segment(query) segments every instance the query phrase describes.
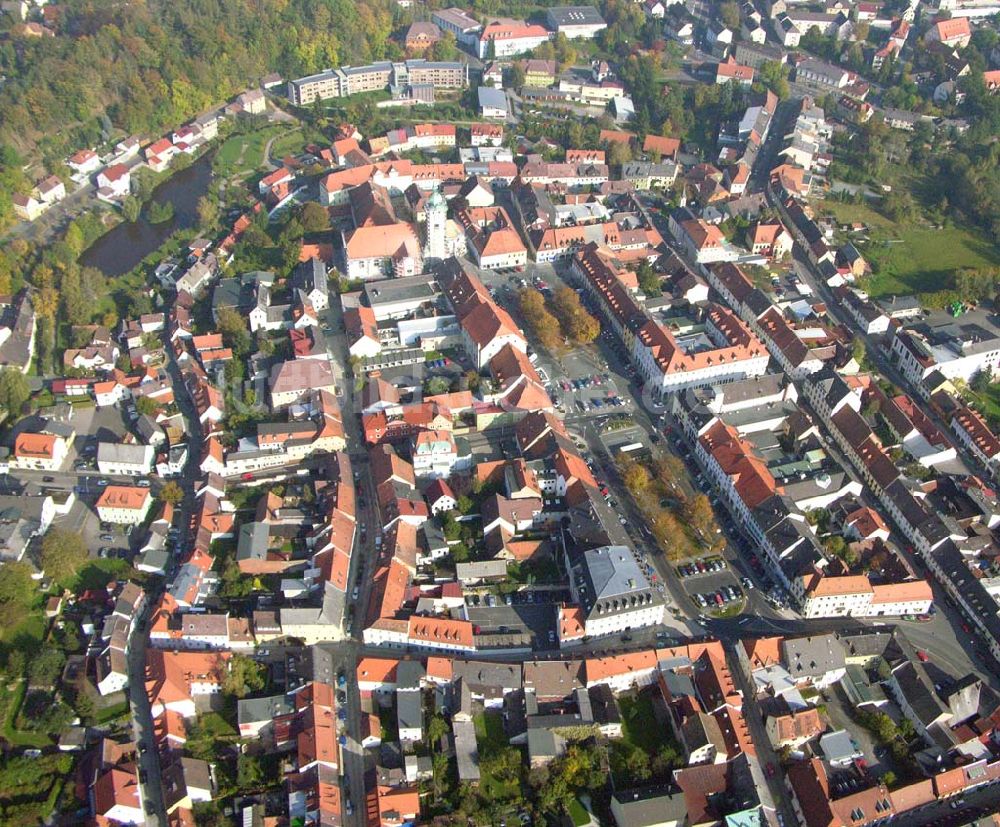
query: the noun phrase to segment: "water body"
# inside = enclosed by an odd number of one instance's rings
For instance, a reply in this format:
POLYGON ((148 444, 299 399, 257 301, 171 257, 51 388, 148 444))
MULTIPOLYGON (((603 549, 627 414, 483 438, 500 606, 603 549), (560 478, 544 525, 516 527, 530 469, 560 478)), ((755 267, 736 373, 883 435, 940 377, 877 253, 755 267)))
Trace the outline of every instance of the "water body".
POLYGON ((171 219, 159 224, 151 224, 143 215, 134 223, 122 222, 98 239, 80 256, 80 265, 96 267, 109 277, 121 275, 131 270, 148 255, 158 249, 175 231, 192 227, 197 223, 197 202, 208 190, 212 176, 212 153, 206 153, 189 167, 176 173, 157 187, 152 196, 155 202, 171 202, 175 211, 171 219))

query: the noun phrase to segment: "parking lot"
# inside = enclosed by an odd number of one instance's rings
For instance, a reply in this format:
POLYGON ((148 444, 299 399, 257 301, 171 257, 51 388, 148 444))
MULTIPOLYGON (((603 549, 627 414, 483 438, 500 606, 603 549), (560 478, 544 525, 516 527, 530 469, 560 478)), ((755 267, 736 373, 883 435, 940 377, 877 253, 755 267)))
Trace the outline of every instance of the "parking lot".
POLYGON ((496 606, 470 606, 466 609, 469 620, 484 633, 526 632, 532 634, 535 640, 535 648, 544 648, 558 646, 556 635, 557 608, 555 604, 525 604, 507 605, 501 603, 496 606))
MULTIPOLYGON (((540 354, 535 364, 556 406, 569 420, 615 409, 628 410, 634 402, 626 389, 620 388, 601 356, 594 347, 578 347, 557 356, 540 354)), ((525 326, 518 307, 517 292, 524 287, 534 287, 547 296, 558 287, 569 286, 554 267, 550 264, 529 263, 524 272, 510 274, 480 271, 480 275, 497 302, 511 313, 520 326, 525 326)))
POLYGON ((722 556, 714 555, 683 561, 675 566, 678 577, 693 602, 701 609, 707 612, 717 612, 742 605, 748 583, 752 588, 752 583, 746 579, 741 583, 737 575, 722 556))
MULTIPOLYGON (((789 597, 782 587, 774 583, 766 570, 765 563, 757 554, 752 544, 729 513, 724 504, 717 497, 703 474, 688 445, 678 430, 667 428, 667 438, 687 467, 696 488, 709 496, 719 523, 728 542, 723 553, 733 581, 739 581, 755 609, 759 610, 764 602, 774 609, 786 609, 790 603, 789 597), (760 588, 746 588, 747 582, 760 588)), ((697 589, 692 589, 682 577, 682 583, 697 605, 701 608, 697 598, 693 596, 697 589)))

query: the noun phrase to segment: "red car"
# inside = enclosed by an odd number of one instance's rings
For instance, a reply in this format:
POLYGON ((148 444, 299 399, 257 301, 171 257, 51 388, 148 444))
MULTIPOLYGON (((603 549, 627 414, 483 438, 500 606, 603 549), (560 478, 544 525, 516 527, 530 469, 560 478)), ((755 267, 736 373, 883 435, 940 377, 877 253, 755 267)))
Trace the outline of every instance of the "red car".
POLYGON ((249 481, 253 480, 253 474, 249 472, 245 472, 245 473, 241 475, 241 479, 245 481, 249 481))
POLYGON ((921 662, 928 662, 930 659, 926 652, 922 650, 917 650, 916 654, 921 662))

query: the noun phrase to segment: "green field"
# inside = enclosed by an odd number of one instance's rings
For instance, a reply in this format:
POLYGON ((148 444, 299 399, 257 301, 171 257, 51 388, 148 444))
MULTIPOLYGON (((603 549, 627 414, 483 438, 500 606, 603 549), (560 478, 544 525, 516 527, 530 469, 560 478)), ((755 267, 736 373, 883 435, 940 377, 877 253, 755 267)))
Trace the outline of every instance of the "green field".
POLYGON ((264 150, 269 139, 282 133, 287 127, 273 126, 254 132, 245 134, 234 134, 219 147, 213 162, 213 168, 216 174, 223 177, 238 176, 243 177, 261 168, 264 162, 264 150))
POLYGON ((328 146, 329 142, 322 133, 315 129, 305 127, 297 129, 291 128, 287 129, 286 133, 274 142, 271 153, 273 159, 277 162, 287 155, 295 155, 302 152, 308 144, 314 143, 322 147, 328 146))
POLYGON ((939 229, 918 223, 898 225, 867 206, 827 200, 820 209, 833 214, 840 223, 863 221, 870 229, 870 240, 866 243, 857 242, 858 249, 878 270, 865 283, 866 290, 873 296, 930 292, 948 289, 954 286, 951 277, 954 271, 965 268, 1000 267, 1000 249, 981 233, 952 225, 939 229))

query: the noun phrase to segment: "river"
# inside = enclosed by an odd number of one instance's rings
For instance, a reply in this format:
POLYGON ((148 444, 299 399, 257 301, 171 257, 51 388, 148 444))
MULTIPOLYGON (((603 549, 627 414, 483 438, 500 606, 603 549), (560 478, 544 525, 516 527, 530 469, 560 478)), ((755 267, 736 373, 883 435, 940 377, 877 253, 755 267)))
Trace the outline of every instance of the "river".
POLYGON ((212 176, 212 157, 214 153, 208 152, 187 168, 177 172, 155 189, 152 197, 156 202, 171 202, 175 212, 170 220, 159 224, 152 224, 143 216, 133 223, 122 222, 96 240, 80 257, 80 265, 96 267, 109 277, 121 275, 131 270, 148 255, 156 250, 176 231, 194 226, 197 222, 197 202, 208 190, 212 176))

